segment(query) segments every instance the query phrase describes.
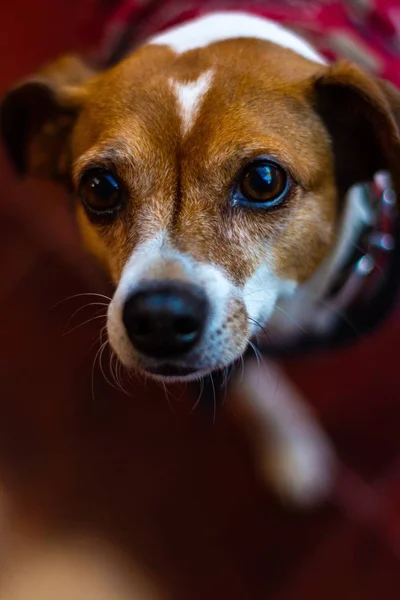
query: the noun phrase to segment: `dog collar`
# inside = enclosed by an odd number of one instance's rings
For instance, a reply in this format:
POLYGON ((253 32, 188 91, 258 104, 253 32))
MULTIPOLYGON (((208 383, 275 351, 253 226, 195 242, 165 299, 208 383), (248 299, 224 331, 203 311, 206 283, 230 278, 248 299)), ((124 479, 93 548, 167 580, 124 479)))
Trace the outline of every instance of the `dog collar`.
POLYGON ((361 229, 352 254, 342 266, 323 299, 316 303, 312 324, 300 332, 293 341, 286 339, 281 342, 269 342, 267 336, 258 339, 258 347, 263 354, 286 357, 315 350, 331 349, 340 345, 357 341, 379 325, 390 313, 396 302, 400 277, 400 222, 396 199, 390 176, 386 173, 380 171, 371 183, 362 185, 360 190, 371 218, 361 229))

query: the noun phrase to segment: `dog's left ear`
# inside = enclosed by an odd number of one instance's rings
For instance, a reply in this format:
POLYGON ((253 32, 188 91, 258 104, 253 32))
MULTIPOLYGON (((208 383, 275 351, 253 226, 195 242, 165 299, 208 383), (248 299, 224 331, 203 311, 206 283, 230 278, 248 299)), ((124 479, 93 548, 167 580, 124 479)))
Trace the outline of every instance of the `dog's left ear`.
POLYGON ((68 174, 69 168, 70 137, 72 129, 86 96, 85 84, 95 73, 77 57, 68 55, 52 63, 33 76, 24 81, 5 95, 0 108, 0 132, 6 151, 18 174, 23 175, 29 174, 37 177, 56 180, 64 180, 68 174))
POLYGON ((322 118, 330 134, 335 161, 336 178, 339 191, 342 195, 353 184, 371 180, 374 174, 381 169, 390 170, 396 190, 400 193, 400 92, 392 85, 386 81, 368 76, 356 67, 344 61, 339 61, 330 67, 314 81, 312 94, 315 108, 322 118))

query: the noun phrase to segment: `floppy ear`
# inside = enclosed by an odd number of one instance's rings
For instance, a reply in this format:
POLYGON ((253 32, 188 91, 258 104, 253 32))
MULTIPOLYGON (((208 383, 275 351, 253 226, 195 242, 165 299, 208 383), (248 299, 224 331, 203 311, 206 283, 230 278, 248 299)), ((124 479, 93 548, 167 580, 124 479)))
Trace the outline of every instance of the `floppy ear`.
POLYGON ((356 183, 370 180, 377 171, 383 169, 390 170, 396 191, 400 193, 400 92, 388 82, 368 76, 354 66, 344 61, 339 61, 331 66, 325 73, 316 78, 313 90, 316 109, 322 117, 331 136, 334 155, 337 183, 340 193, 345 193, 350 186, 356 183))
POLYGON ((29 174, 42 178, 61 180, 65 179, 69 172, 69 141, 73 125, 85 99, 85 90, 84 83, 95 74, 78 57, 66 56, 49 65, 34 76, 24 81, 7 93, 0 106, 0 133, 7 152, 18 174, 23 175, 29 174))

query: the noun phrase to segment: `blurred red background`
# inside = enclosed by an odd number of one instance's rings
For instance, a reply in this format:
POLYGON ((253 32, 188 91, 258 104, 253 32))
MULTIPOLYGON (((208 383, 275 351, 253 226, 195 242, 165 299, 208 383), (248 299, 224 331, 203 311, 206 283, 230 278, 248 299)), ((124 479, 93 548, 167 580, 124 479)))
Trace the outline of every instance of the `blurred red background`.
MULTIPOLYGON (((173 390, 169 405, 161 388, 135 383, 130 398, 109 387, 96 367, 92 399, 92 366, 100 319, 65 335, 65 328, 73 312, 92 298, 65 298, 85 292, 108 293, 108 283, 81 247, 68 198, 49 185, 17 181, 1 154, 0 231, 1 263, 0 310, 0 478, 30 522, 46 527, 87 527, 111 538, 147 563, 173 591, 173 598, 208 598, 351 599, 399 598, 400 588, 400 385, 399 368, 400 316, 395 314, 378 333, 353 348, 286 364, 287 370, 321 416, 351 483, 344 497, 312 513, 296 514, 280 507, 257 482, 252 466, 250 447, 224 406, 215 421, 205 410, 190 414, 192 400, 185 389, 173 390)), ((66 51, 93 48, 100 34, 104 17, 95 1, 61 0, 12 1, 0 5, 0 84, 2 91, 52 57, 66 51)), ((69 323, 70 328, 90 318, 99 307, 89 308, 69 323)))

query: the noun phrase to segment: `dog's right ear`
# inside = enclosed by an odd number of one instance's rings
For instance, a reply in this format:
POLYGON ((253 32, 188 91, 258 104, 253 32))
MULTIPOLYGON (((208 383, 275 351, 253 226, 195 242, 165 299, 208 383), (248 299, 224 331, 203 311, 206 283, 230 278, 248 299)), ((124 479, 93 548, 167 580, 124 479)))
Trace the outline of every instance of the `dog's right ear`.
POLYGON ((84 84, 96 74, 78 58, 74 56, 66 56, 52 63, 34 76, 24 81, 5 95, 0 108, 0 133, 7 152, 18 174, 23 175, 28 174, 47 179, 64 180, 68 176, 70 167, 70 139, 72 128, 88 94, 84 84))

